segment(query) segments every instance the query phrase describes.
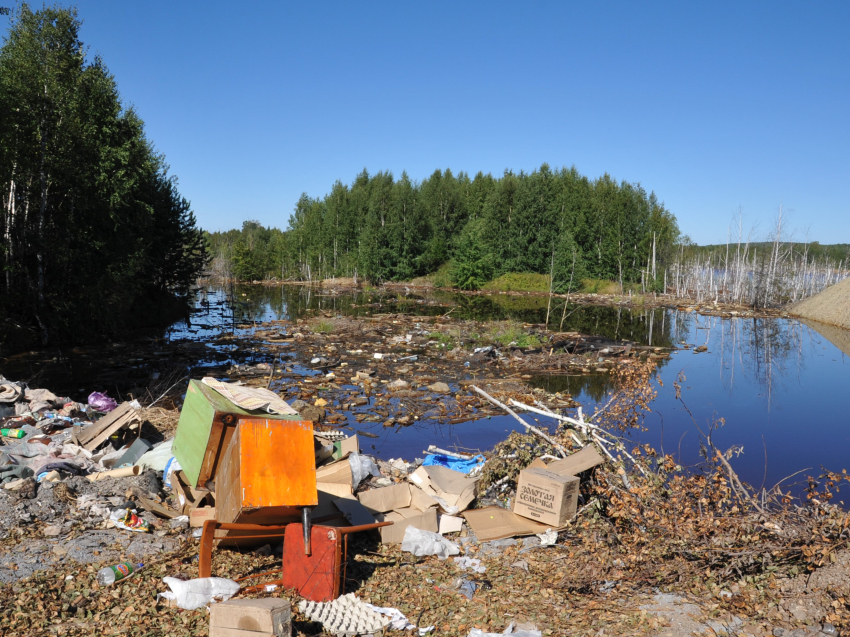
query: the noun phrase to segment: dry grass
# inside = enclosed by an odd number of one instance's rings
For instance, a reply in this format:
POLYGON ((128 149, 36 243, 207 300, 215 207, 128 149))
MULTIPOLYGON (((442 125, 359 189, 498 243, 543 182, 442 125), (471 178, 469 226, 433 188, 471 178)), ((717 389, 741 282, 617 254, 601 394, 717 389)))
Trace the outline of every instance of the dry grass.
POLYGON ((180 415, 179 410, 173 409, 167 409, 159 407, 142 408, 139 413, 143 423, 146 422, 152 426, 167 439, 173 436, 176 431, 180 415))

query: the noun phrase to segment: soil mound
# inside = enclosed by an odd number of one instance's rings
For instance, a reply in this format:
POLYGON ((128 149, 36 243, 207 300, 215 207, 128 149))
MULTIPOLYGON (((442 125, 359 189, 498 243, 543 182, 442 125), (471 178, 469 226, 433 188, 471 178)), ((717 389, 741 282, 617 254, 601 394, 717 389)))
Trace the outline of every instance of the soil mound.
POLYGON ((838 326, 850 330, 850 278, 849 278, 827 288, 818 294, 791 305, 788 309, 790 315, 838 326))

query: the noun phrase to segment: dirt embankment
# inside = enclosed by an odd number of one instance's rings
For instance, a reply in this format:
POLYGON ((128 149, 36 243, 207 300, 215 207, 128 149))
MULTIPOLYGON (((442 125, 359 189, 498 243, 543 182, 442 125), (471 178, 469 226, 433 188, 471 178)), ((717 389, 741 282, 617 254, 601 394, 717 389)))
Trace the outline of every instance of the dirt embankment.
POLYGON ((787 307, 790 315, 844 328, 850 330, 850 278, 849 278, 827 288, 818 294, 787 307))

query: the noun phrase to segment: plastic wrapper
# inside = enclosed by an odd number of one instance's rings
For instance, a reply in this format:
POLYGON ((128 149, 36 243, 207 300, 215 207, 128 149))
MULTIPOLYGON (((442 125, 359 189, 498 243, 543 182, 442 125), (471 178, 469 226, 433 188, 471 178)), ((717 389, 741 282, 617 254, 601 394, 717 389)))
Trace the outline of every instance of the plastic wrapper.
POLYGON ((401 546, 402 551, 411 552, 416 557, 435 555, 444 560, 450 556, 459 554, 460 550, 458 546, 445 538, 438 533, 418 529, 412 526, 408 526, 405 533, 401 546))
POLYGON ((135 510, 125 509, 115 509, 110 515, 110 519, 114 524, 118 528, 134 532, 146 533, 151 530, 148 522, 140 518, 136 514, 135 510))
POLYGON ((365 479, 370 476, 379 477, 381 476, 380 470, 375 462, 367 456, 363 456, 356 452, 349 454, 349 462, 351 467, 353 487, 355 488, 365 479))
POLYGON ((226 601, 239 591, 241 585, 230 579, 213 577, 209 578, 199 578, 186 581, 171 577, 164 577, 162 581, 172 589, 168 592, 160 593, 157 596, 174 601, 180 609, 190 610, 198 609, 216 601, 226 601))
POLYGON ((88 398, 88 405, 97 411, 102 413, 106 413, 114 410, 117 406, 117 402, 105 394, 100 392, 92 392, 88 398))

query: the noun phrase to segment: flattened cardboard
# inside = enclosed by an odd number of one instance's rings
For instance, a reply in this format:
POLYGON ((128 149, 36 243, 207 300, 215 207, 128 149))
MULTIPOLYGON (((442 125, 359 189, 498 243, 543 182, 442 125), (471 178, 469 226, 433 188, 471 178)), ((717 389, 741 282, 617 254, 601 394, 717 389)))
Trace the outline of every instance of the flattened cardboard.
POLYGON ((544 467, 549 471, 563 475, 577 475, 580 473, 603 463, 605 460, 597 451, 593 445, 589 445, 564 459, 556 460, 544 467))
POLYGON ((410 507, 411 507, 423 512, 438 505, 436 500, 422 489, 412 484, 409 485, 410 501, 410 507))
POLYGON ((409 484, 403 483, 391 486, 363 491, 356 496, 360 502, 365 508, 374 513, 382 513, 401 508, 409 507, 411 504, 411 496, 409 484))
POLYGON ((468 510, 462 514, 479 541, 486 541, 544 533, 553 526, 540 524, 532 520, 516 515, 512 512, 497 506, 493 506, 480 509, 468 510))
POLYGON ((261 599, 238 599, 211 605, 210 610, 210 621, 211 635, 217 635, 221 629, 228 629, 252 635, 260 635, 289 636, 291 631, 290 625, 291 619, 291 606, 289 600, 278 598, 265 598, 261 599))
POLYGON ((352 496, 352 477, 350 464, 347 458, 341 460, 325 465, 316 469, 317 489, 326 493, 340 497, 352 496))
POLYGON ((533 468, 520 471, 517 483, 517 491, 513 508, 514 513, 554 527, 560 527, 575 516, 579 489, 579 478, 571 475, 564 475, 544 469, 533 468))
POLYGON ((422 466, 409 476, 410 480, 424 490, 426 494, 439 497, 450 507, 456 506, 461 511, 465 510, 475 498, 475 486, 479 478, 470 479, 465 474, 440 466, 422 466))
POLYGON ((463 518, 459 517, 442 514, 439 517, 439 533, 441 534, 457 532, 461 532, 463 525, 463 518))
POLYGON ((377 514, 378 521, 393 521, 393 525, 379 528, 382 544, 402 543, 408 525, 423 530, 437 532, 439 527, 436 508, 431 508, 424 512, 406 508, 384 514, 377 514))
POLYGON ((334 506, 345 515, 345 519, 353 526, 367 525, 375 523, 375 519, 372 513, 356 499, 352 497, 334 499, 334 506))

